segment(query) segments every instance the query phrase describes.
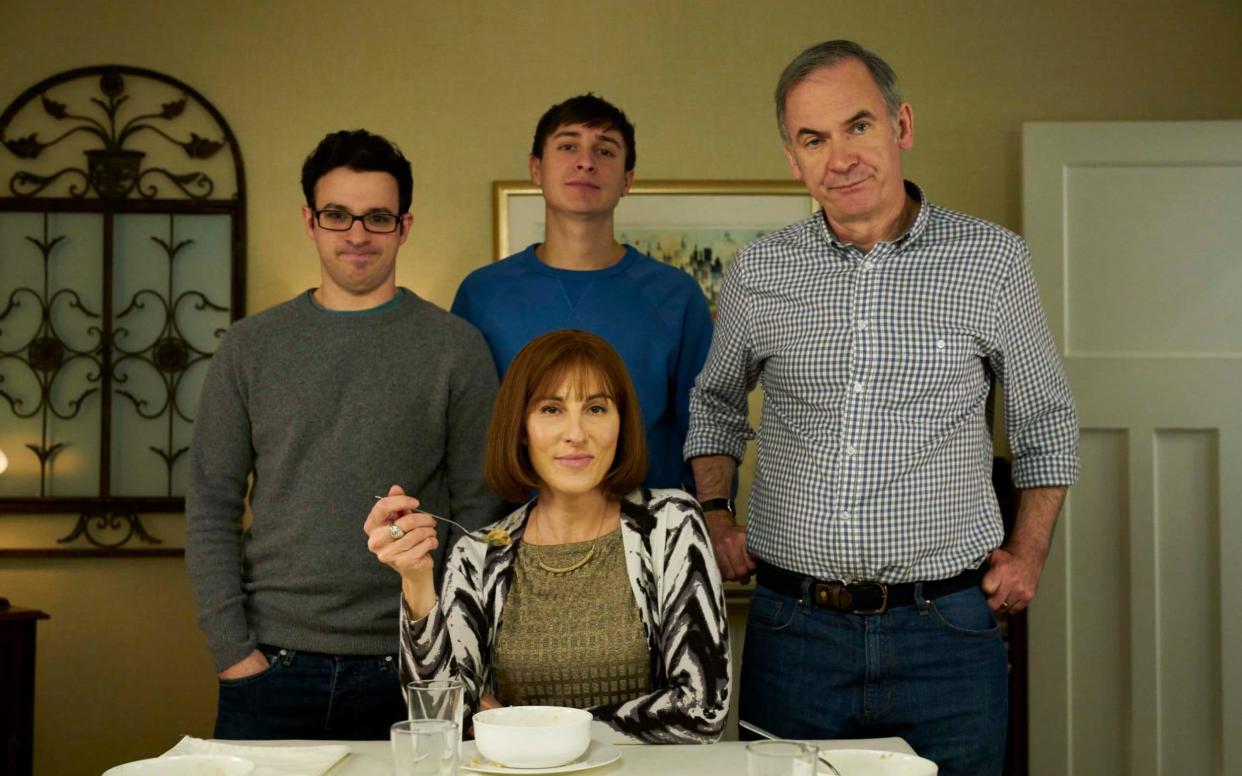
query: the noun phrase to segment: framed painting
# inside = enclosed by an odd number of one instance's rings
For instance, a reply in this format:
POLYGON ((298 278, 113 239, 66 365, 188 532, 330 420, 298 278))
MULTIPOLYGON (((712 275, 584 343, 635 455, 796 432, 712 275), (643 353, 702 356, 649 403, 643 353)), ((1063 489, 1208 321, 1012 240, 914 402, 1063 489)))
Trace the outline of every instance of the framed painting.
MULTIPOLYGON (((636 183, 615 211, 615 231, 618 241, 630 244, 652 257, 686 271, 698 280, 714 314, 722 277, 740 248, 766 233, 804 218, 819 208, 799 181, 654 180, 636 183)), ((494 206, 494 257, 498 260, 544 239, 544 203, 539 189, 529 181, 497 181, 493 184, 494 206)))

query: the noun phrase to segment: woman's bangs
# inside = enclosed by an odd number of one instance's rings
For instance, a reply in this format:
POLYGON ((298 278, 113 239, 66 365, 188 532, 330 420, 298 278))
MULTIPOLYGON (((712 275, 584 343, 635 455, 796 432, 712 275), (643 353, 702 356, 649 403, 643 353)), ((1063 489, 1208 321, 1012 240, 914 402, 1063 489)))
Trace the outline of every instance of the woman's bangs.
POLYGON ((611 385, 607 374, 596 364, 591 363, 583 356, 571 357, 551 368, 532 394, 528 403, 528 412, 533 409, 534 404, 542 399, 558 395, 563 387, 568 392, 563 398, 567 400, 580 400, 597 393, 603 393, 617 403, 617 391, 615 386, 611 385))

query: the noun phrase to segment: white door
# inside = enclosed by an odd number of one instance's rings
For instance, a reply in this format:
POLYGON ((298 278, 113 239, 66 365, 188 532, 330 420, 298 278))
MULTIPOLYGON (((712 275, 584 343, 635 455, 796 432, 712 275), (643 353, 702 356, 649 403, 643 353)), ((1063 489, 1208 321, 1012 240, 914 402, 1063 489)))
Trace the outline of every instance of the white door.
POLYGON ((1242 122, 1027 124, 1024 134, 1024 229, 1052 330, 1061 348, 1080 413, 1082 480, 1071 490, 1035 605, 1030 611, 1031 773, 1040 776, 1242 774, 1242 122))

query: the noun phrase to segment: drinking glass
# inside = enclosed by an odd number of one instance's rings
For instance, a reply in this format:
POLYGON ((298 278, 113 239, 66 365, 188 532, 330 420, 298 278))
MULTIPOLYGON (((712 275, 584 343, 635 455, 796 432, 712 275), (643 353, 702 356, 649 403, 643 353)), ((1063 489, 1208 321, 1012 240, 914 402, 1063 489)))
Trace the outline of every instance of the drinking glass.
POLYGON ((390 729, 390 738, 393 760, 393 776, 457 776, 459 760, 459 729, 452 721, 419 719, 401 721, 393 724, 390 729))
POLYGON ((434 719, 453 721, 458 726, 459 742, 463 719, 464 701, 464 686, 458 679, 431 679, 410 681, 405 688, 409 720, 434 719))
POLYGON ((815 745, 791 741, 758 741, 747 745, 748 776, 815 776, 818 749, 815 745))

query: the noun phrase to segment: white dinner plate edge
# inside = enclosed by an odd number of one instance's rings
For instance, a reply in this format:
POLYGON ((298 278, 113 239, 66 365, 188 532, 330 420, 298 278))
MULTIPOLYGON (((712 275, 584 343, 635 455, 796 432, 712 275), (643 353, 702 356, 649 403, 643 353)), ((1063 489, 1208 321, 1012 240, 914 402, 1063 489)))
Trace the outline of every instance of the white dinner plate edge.
POLYGON ((616 761, 621 757, 620 749, 608 743, 593 739, 583 757, 588 758, 583 762, 581 757, 565 765, 548 768, 536 768, 528 769, 480 763, 474 766, 467 761, 468 756, 480 756, 474 741, 462 742, 460 770, 488 774, 528 774, 532 776, 539 776, 545 774, 554 774, 571 773, 601 767, 616 761), (469 746, 470 755, 466 754, 469 746))

